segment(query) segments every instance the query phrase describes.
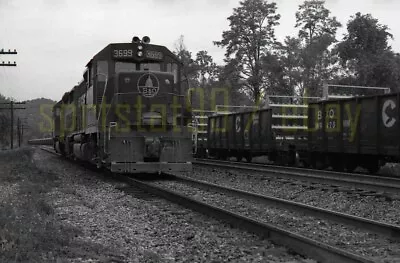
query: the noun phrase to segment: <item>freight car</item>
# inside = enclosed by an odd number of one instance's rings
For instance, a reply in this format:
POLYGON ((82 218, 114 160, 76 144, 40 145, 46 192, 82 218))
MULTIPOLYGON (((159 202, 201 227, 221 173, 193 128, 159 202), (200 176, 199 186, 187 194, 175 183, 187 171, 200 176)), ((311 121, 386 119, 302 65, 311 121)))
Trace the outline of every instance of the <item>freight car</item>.
POLYGON ((83 76, 83 80, 69 92, 65 93, 60 101, 53 107, 54 131, 54 147, 56 151, 70 158, 86 161, 119 173, 156 173, 172 171, 190 171, 192 167, 191 162, 192 158, 191 151, 192 147, 191 133, 187 126, 191 121, 191 111, 185 104, 184 88, 181 75, 182 71, 182 65, 176 56, 164 46, 150 44, 150 40, 147 36, 141 39, 134 37, 131 43, 120 43, 110 44, 94 56, 86 66, 83 76))
POLYGON ((244 156, 249 163, 254 156, 267 155, 270 161, 285 165, 295 165, 301 162, 305 166, 320 169, 331 167, 335 170, 352 172, 356 167, 360 166, 375 174, 386 162, 400 162, 400 93, 394 93, 375 96, 360 97, 313 102, 299 108, 304 108, 305 115, 298 112, 296 114, 278 113, 272 108, 229 114, 210 116, 208 120, 207 146, 209 155, 222 159, 235 156, 239 162, 244 156))

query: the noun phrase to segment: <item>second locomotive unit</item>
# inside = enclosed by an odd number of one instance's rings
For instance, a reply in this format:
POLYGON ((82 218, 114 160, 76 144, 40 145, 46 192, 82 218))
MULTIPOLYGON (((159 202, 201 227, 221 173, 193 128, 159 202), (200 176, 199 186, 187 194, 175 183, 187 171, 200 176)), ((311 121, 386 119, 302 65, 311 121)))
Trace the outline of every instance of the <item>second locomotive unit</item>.
POLYGON ((105 167, 113 172, 124 173, 156 173, 172 171, 188 171, 192 169, 191 142, 191 132, 188 126, 191 121, 191 113, 189 108, 185 106, 186 99, 181 76, 181 64, 178 58, 164 46, 150 44, 150 40, 147 36, 141 39, 134 37, 131 43, 110 44, 94 56, 86 66, 82 82, 64 95, 60 101, 53 107, 54 129, 54 146, 57 152, 71 158, 90 162, 100 167, 105 167))

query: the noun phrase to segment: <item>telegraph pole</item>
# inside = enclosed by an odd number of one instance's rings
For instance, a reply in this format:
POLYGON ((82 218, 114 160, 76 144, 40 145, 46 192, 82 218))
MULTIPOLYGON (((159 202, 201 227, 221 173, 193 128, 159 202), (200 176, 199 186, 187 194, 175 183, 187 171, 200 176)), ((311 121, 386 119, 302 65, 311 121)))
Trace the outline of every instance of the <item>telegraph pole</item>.
POLYGON ((10 143, 11 149, 13 149, 14 131, 14 111, 17 110, 22 110, 27 108, 17 107, 19 106, 15 107, 15 105, 21 105, 26 103, 24 102, 15 102, 11 101, 11 102, 0 103, 0 105, 5 105, 9 104, 9 108, 0 108, 1 109, 10 109, 11 117, 10 123, 11 121, 10 137, 11 141, 10 143))
MULTIPOLYGON (((11 116, 11 129, 10 133, 11 141, 11 149, 13 149, 13 142, 14 122, 14 102, 12 101, 9 103, 0 103, 3 104, 10 104, 11 116)), ((9 48, 8 51, 7 51, 3 49, 0 50, 0 55, 14 55, 18 54, 16 50, 12 51, 9 48)), ((9 60, 6 64, 3 60, 0 64, 0 67, 9 66, 17 66, 16 62, 14 61, 12 64, 9 60)), ((18 104, 23 104, 21 103, 15 103, 18 104)), ((15 108, 16 109, 21 109, 19 108, 15 108)), ((24 108, 20 108, 22 109, 24 109, 24 108)))
POLYGON ((18 117, 17 122, 17 129, 18 143, 18 147, 22 146, 21 145, 21 131, 20 124, 20 120, 18 117))

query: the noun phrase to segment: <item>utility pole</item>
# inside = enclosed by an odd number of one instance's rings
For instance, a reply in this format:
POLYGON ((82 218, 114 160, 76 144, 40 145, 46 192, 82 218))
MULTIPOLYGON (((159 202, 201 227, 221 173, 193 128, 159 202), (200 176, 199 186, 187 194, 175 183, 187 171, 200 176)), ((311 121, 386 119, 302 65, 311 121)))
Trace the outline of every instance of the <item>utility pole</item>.
MULTIPOLYGON (((11 112, 11 118, 10 123, 11 121, 10 137, 11 141, 10 142, 11 149, 13 149, 14 131, 14 110, 22 110, 27 108, 16 107, 13 105, 21 105, 26 103, 24 102, 15 102, 11 101, 11 102, 0 103, 0 105, 5 105, 9 104, 9 108, 11 112)), ((0 108, 1 109, 9 109, 7 108, 0 108)))
MULTIPOLYGON (((7 51, 6 51, 3 49, 0 50, 0 55, 14 55, 18 54, 16 50, 15 48, 14 51, 11 51, 10 49, 7 51)), ((8 63, 5 63, 3 60, 0 64, 0 66, 17 66, 16 62, 14 61, 12 64, 9 60, 8 63)))
MULTIPOLYGON (((14 122, 14 102, 12 101, 9 103, 0 103, 1 104, 10 104, 11 116, 11 129, 10 134, 11 140, 11 149, 13 149, 13 142, 14 122)), ((9 48, 8 51, 7 51, 3 49, 0 50, 0 55, 14 55, 18 54, 16 50, 12 51, 9 48)), ((16 62, 14 61, 12 64, 9 60, 7 64, 3 61, 0 63, 0 67, 5 66, 17 66, 16 62)), ((25 109, 23 108, 15 108, 16 109, 25 109)), ((22 103, 15 103, 18 104, 24 104, 22 103)))
POLYGON ((22 129, 23 131, 22 123, 20 119, 21 118, 18 118, 17 123, 18 123, 17 126, 18 143, 18 145, 19 149, 21 147, 22 135, 22 129))

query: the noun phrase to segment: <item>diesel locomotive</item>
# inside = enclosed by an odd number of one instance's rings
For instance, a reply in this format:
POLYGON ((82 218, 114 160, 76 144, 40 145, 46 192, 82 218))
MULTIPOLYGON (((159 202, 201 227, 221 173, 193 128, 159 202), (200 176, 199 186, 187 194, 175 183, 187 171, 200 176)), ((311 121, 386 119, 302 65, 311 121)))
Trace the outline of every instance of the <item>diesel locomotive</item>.
POLYGON ((55 150, 65 156, 71 158, 89 162, 117 173, 157 173, 173 171, 190 171, 192 167, 192 148, 190 124, 191 120, 191 111, 186 100, 182 65, 177 56, 164 46, 151 44, 148 36, 141 38, 135 36, 130 43, 118 43, 110 44, 98 53, 87 63, 83 76, 83 80, 70 91, 64 94, 62 98, 53 108, 54 132, 53 138, 55 150))

